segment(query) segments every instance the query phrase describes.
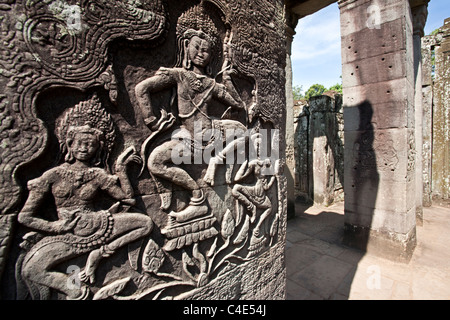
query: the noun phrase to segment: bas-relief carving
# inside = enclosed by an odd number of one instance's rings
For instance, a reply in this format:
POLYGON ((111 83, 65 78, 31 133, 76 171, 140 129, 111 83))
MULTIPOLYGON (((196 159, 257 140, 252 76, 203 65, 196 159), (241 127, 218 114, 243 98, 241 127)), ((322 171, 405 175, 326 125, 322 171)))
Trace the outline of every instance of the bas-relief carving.
POLYGON ((384 172, 393 172, 398 169, 399 160, 397 155, 394 141, 391 135, 383 133, 374 134, 373 131, 362 131, 355 143, 353 154, 356 160, 355 168, 362 168, 369 172, 371 171, 366 169, 372 169, 376 168, 384 172))
MULTIPOLYGON (((29 117, 36 124, 35 131, 40 133, 44 125, 54 129, 48 138, 36 143, 32 156, 49 147, 52 135, 59 142, 59 163, 43 169, 41 175, 27 181, 27 190, 17 218, 24 237, 15 266, 17 297, 24 299, 169 299, 186 297, 194 289, 208 284, 237 265, 255 258, 279 241, 285 203, 282 199, 282 160, 275 160, 262 156, 263 144, 278 142, 275 135, 264 141, 263 129, 278 128, 282 122, 281 106, 284 94, 277 94, 277 84, 282 74, 277 63, 283 64, 283 55, 269 66, 275 33, 283 34, 285 26, 272 23, 264 45, 249 21, 242 20, 248 13, 236 2, 204 1, 190 5, 175 19, 177 25, 171 30, 165 20, 174 11, 164 2, 138 8, 133 1, 118 1, 119 10, 111 16, 104 2, 87 1, 71 24, 62 25, 63 17, 79 12, 62 1, 27 4, 31 17, 21 25, 29 36, 26 45, 39 59, 41 70, 53 85, 94 93, 54 116, 54 124, 29 117), (139 130, 144 136, 138 139, 128 135, 120 123, 121 79, 116 77, 114 59, 98 59, 106 56, 109 40, 116 38, 120 32, 130 39, 145 39, 155 44, 151 49, 158 53, 158 45, 168 45, 162 37, 175 40, 174 67, 160 66, 135 82, 131 103, 148 128, 139 130), (128 31, 117 25, 118 30, 98 34, 89 29, 89 24, 107 18, 112 23, 123 14, 130 19, 145 20, 154 28, 149 31, 137 24, 128 31), (238 161, 240 151, 254 148, 256 157, 245 153, 243 162, 238 161), (196 163, 197 154, 209 155, 209 162, 196 163), (247 134, 224 139, 229 130, 247 134), (253 38, 262 46, 259 53, 248 41, 253 38), (36 14, 42 11, 52 11, 52 18, 36 14), (53 30, 48 38, 40 29, 53 30), (77 60, 73 65, 67 65, 68 58, 77 60), (95 47, 95 36, 103 45, 95 47), (174 153, 185 163, 174 161, 174 153), (84 41, 86 51, 78 45, 84 41), (92 48, 97 55, 87 54, 92 48), (272 91, 260 90, 271 86, 272 91)), ((45 87, 32 84, 29 88, 21 82, 22 90, 30 90, 18 102, 18 108, 31 108, 31 112, 17 113, 35 115, 36 98, 45 87), (23 104, 32 101, 31 107, 23 104)), ((274 5, 253 19, 269 19, 281 14, 282 5, 274 5)), ((36 72, 35 82, 41 81, 36 72)), ((253 6, 265 5, 257 1, 253 6)))
POLYGON ((47 290, 51 288, 64 293, 68 299, 85 299, 89 294, 88 284, 95 283, 95 272, 101 260, 110 256, 118 249, 136 240, 149 235, 154 224, 147 215, 129 212, 119 213, 114 212, 121 206, 131 208, 135 202, 133 193, 126 170, 129 164, 141 161, 133 147, 127 148, 116 160, 114 168, 115 174, 109 174, 104 167, 114 140, 114 128, 111 118, 101 108, 99 101, 94 97, 89 101, 80 103, 64 115, 58 127, 58 135, 64 155, 64 163, 47 171, 40 177, 29 181, 27 186, 29 191, 28 198, 18 217, 18 222, 36 231, 26 234, 22 246, 27 252, 23 253, 17 265, 17 281, 23 281, 34 298, 40 298, 48 296, 47 290), (63 261, 88 252, 86 265, 79 274, 79 279, 83 284, 68 286, 69 276, 64 273, 55 271, 55 267, 63 261), (40 213, 45 209, 40 206, 49 193, 56 203, 57 221, 49 221, 40 217, 40 213), (103 191, 119 202, 111 207, 100 210, 96 209, 96 193, 103 191))

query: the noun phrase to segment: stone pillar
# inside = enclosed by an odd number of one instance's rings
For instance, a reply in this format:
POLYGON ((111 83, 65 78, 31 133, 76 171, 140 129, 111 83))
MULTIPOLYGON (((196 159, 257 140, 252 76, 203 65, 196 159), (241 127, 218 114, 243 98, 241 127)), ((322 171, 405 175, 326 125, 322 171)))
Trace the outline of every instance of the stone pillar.
POLYGON ((338 191, 342 177, 340 173, 342 164, 342 153, 341 149, 343 145, 339 135, 339 112, 342 106, 341 95, 330 92, 324 95, 314 97, 310 99, 309 104, 310 117, 309 122, 309 150, 310 176, 310 194, 315 204, 328 206, 335 202, 338 197, 338 191))
POLYGON ((295 32, 294 30, 298 20, 297 16, 293 13, 287 13, 286 14, 286 89, 286 166, 285 173, 287 181, 287 210, 288 218, 291 218, 295 216, 295 158, 294 145, 295 141, 294 134, 294 110, 293 112, 294 103, 292 79, 292 64, 291 59, 292 43, 295 32))
POLYGON ((343 93, 345 132, 344 171, 345 209, 345 230, 344 243, 394 259, 403 260, 409 259, 416 245, 415 162, 414 64, 413 45, 413 32, 410 5, 407 0, 381 0, 377 1, 359 0, 340 0, 339 4, 341 15, 342 57, 343 67, 343 93))
POLYGON ((421 39, 424 35, 424 29, 427 18, 428 11, 427 10, 427 1, 424 2, 426 3, 412 8, 413 26, 414 65, 415 91, 415 97, 414 101, 415 111, 415 125, 416 155, 416 198, 416 217, 418 226, 423 224, 423 196, 424 192, 423 179, 423 109, 422 102, 423 98, 422 93, 422 67, 421 44, 421 39))
POLYGON ((435 46, 435 76, 433 88, 433 153, 432 176, 432 189, 433 197, 440 199, 450 199, 450 139, 449 135, 450 129, 450 61, 450 17, 444 21, 444 26, 440 28, 439 39, 440 44, 435 46))
POLYGON ((430 207, 432 204, 432 191, 431 187, 432 181, 432 140, 433 132, 432 134, 433 114, 433 90, 432 67, 432 51, 434 50, 435 40, 434 36, 426 36, 421 39, 422 71, 422 107, 423 111, 422 118, 422 153, 423 157, 422 164, 423 200, 423 207, 430 207))
POLYGON ((296 163, 295 172, 295 180, 296 196, 304 203, 310 203, 309 182, 310 165, 308 160, 310 151, 309 144, 309 105, 307 100, 298 100, 294 106, 294 119, 295 141, 295 159, 296 163))
POLYGON ((310 154, 311 158, 311 164, 312 170, 310 171, 312 183, 310 185, 312 196, 315 204, 329 206, 334 200, 334 160, 333 153, 331 149, 331 142, 334 124, 334 114, 332 108, 333 104, 327 101, 332 98, 325 96, 317 96, 310 99, 310 111, 309 144, 312 149, 310 154))

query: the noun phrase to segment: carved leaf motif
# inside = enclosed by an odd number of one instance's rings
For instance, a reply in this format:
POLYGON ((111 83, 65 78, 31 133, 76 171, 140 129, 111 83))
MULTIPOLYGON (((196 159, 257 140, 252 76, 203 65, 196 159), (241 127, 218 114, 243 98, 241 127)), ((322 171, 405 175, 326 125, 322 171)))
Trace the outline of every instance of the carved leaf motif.
POLYGON ((277 234, 278 230, 278 225, 279 219, 277 214, 276 216, 272 223, 270 230, 270 236, 273 237, 277 234))
POLYGON ((142 267, 143 271, 147 272, 154 273, 158 272, 163 263, 165 258, 162 250, 158 245, 158 244, 151 239, 150 239, 147 245, 143 254, 142 265, 142 267))
POLYGON ((184 251, 183 251, 182 255, 182 259, 183 263, 190 266, 194 266, 195 264, 195 263, 189 255, 184 251))
POLYGON ((237 237, 233 242, 233 244, 238 244, 245 240, 247 238, 250 224, 250 217, 247 215, 243 226, 237 237))
POLYGON ((210 258, 213 256, 216 250, 217 246, 217 237, 214 241, 214 242, 211 247, 207 253, 207 257, 210 258))
POLYGON ((235 227, 235 221, 233 216, 230 210, 228 209, 225 214, 222 221, 221 232, 223 238, 228 238, 234 233, 235 227))
POLYGON ((127 278, 117 280, 109 284, 102 288, 94 295, 93 300, 100 300, 105 299, 109 297, 112 297, 122 291, 126 284, 130 281, 131 277, 125 277, 127 278))

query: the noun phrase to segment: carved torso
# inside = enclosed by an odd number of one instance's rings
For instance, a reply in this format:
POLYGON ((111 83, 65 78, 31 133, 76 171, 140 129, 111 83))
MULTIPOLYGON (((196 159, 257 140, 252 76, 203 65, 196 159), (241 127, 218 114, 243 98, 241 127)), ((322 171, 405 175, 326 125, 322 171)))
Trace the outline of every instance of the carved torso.
POLYGON ((117 177, 109 174, 103 169, 99 168, 74 168, 69 164, 65 163, 44 173, 41 177, 31 180, 28 184, 29 189, 38 188, 44 192, 50 191, 54 195, 55 203, 60 213, 62 209, 76 208, 92 209, 93 205, 93 201, 100 189, 105 190, 112 185, 117 184, 117 177))
POLYGON ((202 129, 211 129, 211 117, 208 116, 208 106, 213 97, 215 91, 221 84, 216 83, 216 81, 208 76, 204 75, 199 75, 192 71, 181 68, 160 68, 157 74, 166 76, 172 81, 177 84, 178 106, 178 115, 183 126, 187 127, 189 131, 193 132, 194 126, 194 122, 202 122, 202 129))

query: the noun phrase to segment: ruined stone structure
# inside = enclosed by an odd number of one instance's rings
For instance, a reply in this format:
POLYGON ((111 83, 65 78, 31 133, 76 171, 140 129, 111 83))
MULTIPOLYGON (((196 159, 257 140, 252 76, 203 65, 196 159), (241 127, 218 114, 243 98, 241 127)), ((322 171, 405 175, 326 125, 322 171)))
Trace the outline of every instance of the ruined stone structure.
POLYGON ((0 252, 1 298, 9 299, 283 299, 285 295, 284 249, 287 201, 286 197, 285 156, 285 7, 282 1, 203 0, 181 1, 168 0, 146 1, 54 0, 36 1, 0 0, 0 39, 2 44, 0 59, 0 109, 2 142, 0 149, 0 252))
POLYGON ((296 169, 295 186, 296 196, 301 198, 299 200, 307 203, 312 201, 316 204, 328 206, 336 202, 344 200, 343 180, 344 176, 344 131, 342 95, 331 91, 319 96, 313 97, 309 101, 303 100, 297 101, 294 106, 295 146, 296 169))
MULTIPOLYGON (((420 42, 427 15, 427 1, 413 0, 381 0, 377 1, 361 0, 340 0, 339 4, 341 25, 344 132, 344 162, 345 230, 344 243, 398 260, 408 260, 415 247, 416 239, 416 223, 421 223, 422 215, 422 92, 420 42)), ((300 18, 315 12, 335 1, 289 1, 288 8, 300 18)))
POLYGON ((449 56, 450 50, 450 19, 449 17, 435 35, 426 36, 422 40, 423 72, 423 120, 424 124, 423 129, 424 144, 423 163, 424 189, 424 205, 431 205, 432 200, 448 200, 450 197, 450 139, 449 135, 450 129, 450 98, 449 94, 450 72, 449 56))

